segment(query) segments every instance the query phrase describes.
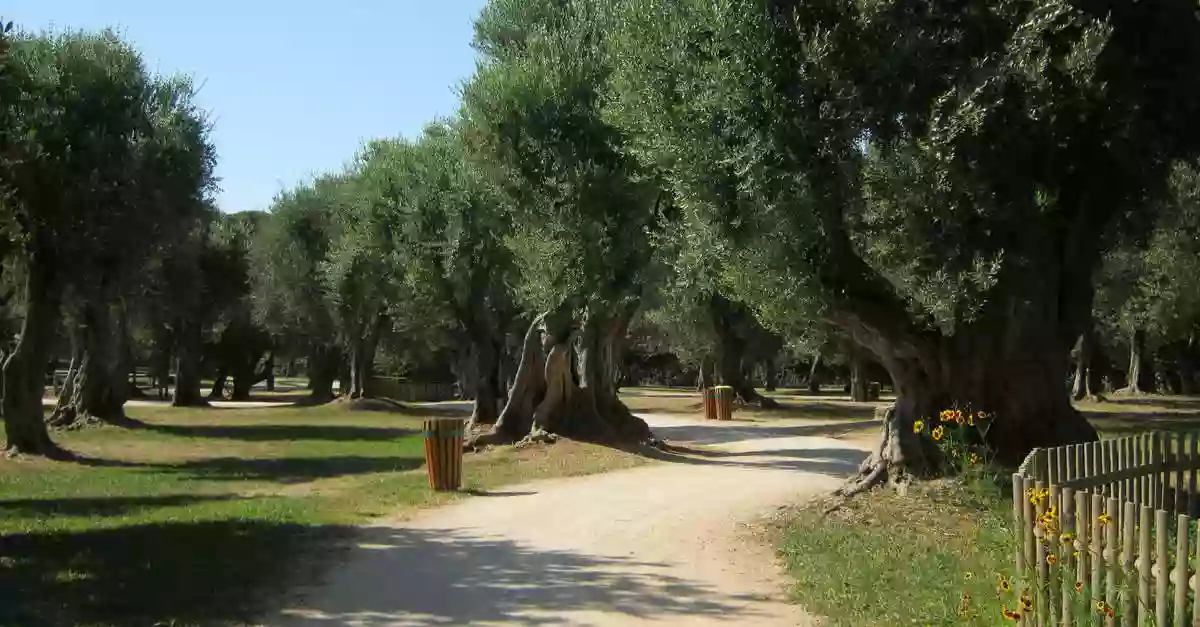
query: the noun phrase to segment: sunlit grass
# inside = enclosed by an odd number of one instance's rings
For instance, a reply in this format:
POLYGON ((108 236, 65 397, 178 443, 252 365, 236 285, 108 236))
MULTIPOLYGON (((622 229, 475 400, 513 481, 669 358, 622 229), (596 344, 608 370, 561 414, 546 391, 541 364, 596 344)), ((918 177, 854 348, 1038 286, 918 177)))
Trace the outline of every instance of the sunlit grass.
MULTIPOLYGON (((221 624, 252 620, 292 584, 314 578, 358 524, 380 515, 403 516, 421 507, 448 502, 463 495, 431 492, 427 486, 419 415, 348 411, 335 405, 329 407, 221 410, 130 407, 128 413, 147 425, 137 429, 97 428, 55 435, 60 443, 82 456, 82 462, 52 462, 38 459, 0 460, 0 625, 86 625, 221 624)), ((464 489, 484 490, 538 478, 591 473, 645 463, 638 455, 565 440, 556 444, 467 455, 464 470, 464 489)))

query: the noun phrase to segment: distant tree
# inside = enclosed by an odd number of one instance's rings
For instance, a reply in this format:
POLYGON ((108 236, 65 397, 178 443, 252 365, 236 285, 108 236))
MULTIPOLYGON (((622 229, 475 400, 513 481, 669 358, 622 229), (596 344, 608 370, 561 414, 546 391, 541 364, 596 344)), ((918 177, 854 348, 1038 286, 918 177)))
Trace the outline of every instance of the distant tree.
POLYGON ((312 399, 317 402, 326 402, 333 399, 333 384, 340 372, 344 357, 338 334, 334 300, 326 282, 326 267, 330 262, 338 226, 334 208, 345 181, 344 177, 330 175, 282 193, 277 198, 255 236, 251 258, 255 271, 252 278, 255 320, 275 335, 289 337, 306 352, 312 399))
POLYGON ((466 394, 475 399, 472 422, 489 425, 498 421, 498 402, 504 395, 500 370, 506 330, 514 311, 509 283, 513 278, 511 256, 503 240, 508 231, 498 192, 469 159, 458 127, 446 124, 432 124, 418 141, 395 140, 372 143, 364 154, 362 173, 375 204, 365 224, 393 226, 391 237, 404 251, 393 255, 392 276, 406 276, 413 296, 437 309, 437 317, 452 321, 456 333, 466 341, 470 357, 466 394))

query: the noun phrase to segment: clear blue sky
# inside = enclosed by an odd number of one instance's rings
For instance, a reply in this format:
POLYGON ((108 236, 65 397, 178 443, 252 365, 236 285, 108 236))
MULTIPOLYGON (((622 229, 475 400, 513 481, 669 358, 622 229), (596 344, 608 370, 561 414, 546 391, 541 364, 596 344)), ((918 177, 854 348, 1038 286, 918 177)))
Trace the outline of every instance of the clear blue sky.
POLYGON ((9 0, 0 7, 0 16, 27 30, 115 27, 139 48, 153 72, 192 74, 203 87, 198 98, 214 119, 214 140, 219 153, 220 207, 226 212, 266 208, 277 191, 317 173, 340 168, 367 138, 418 134, 426 122, 457 110, 457 87, 474 69, 475 57, 470 45, 473 21, 485 0, 343 0, 339 2, 312 0, 218 0, 188 5, 167 0, 9 0))

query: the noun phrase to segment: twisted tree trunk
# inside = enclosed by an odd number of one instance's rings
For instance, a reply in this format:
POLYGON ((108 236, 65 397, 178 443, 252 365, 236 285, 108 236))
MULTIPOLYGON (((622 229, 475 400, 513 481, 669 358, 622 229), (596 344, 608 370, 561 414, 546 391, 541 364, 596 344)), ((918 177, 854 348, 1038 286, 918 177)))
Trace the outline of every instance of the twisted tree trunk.
POLYGON ((856 346, 848 346, 847 350, 849 365, 850 382, 849 391, 851 400, 857 402, 867 402, 869 398, 868 385, 869 387, 868 361, 862 350, 856 346))
POLYGON ((1101 393, 1101 370, 1098 366, 1096 339, 1094 328, 1089 322, 1088 328, 1080 336, 1076 358, 1076 366, 1074 379, 1072 387, 1072 398, 1076 401, 1099 401, 1104 399, 1101 393))
POLYGON ((178 407, 208 406, 208 402, 201 390, 202 379, 201 372, 201 363, 203 352, 202 329, 198 323, 184 319, 177 324, 174 366, 175 376, 175 388, 171 405, 178 407))
POLYGON ((713 358, 709 354, 705 354, 700 361, 698 369, 697 384, 696 383, 697 391, 702 391, 714 385, 714 379, 715 367, 713 358))
POLYGON ((806 383, 807 391, 811 394, 820 394, 820 389, 819 370, 820 366, 821 356, 820 352, 813 353, 813 360, 810 369, 808 379, 806 383))
POLYGON ((321 344, 316 344, 313 348, 308 361, 308 367, 309 383, 311 391, 309 399, 310 403, 326 403, 334 400, 333 384, 342 366, 341 352, 334 347, 321 344))
POLYGON ((1153 367, 1146 350, 1146 332, 1139 328, 1133 328, 1130 334, 1130 358, 1127 373, 1127 386, 1118 392, 1118 394, 1133 395, 1138 395, 1155 392, 1156 387, 1153 367))
POLYGON ((526 333, 521 361, 508 401, 491 431, 475 438, 474 445, 515 441, 521 439, 532 441, 550 439, 555 435, 595 441, 626 441, 653 442, 653 436, 645 422, 633 415, 617 396, 613 364, 620 351, 628 318, 636 308, 636 302, 614 316, 606 316, 602 310, 590 309, 580 332, 565 311, 543 314, 533 322, 526 333), (578 384, 572 374, 572 360, 578 370, 578 384), (579 347, 575 350, 577 334, 579 347))
POLYGON ((733 328, 733 321, 732 303, 719 294, 714 293, 710 299, 710 313, 717 341, 715 353, 716 373, 720 383, 731 387, 738 398, 748 404, 756 404, 763 408, 776 408, 779 404, 773 399, 762 396, 744 376, 743 365, 745 341, 738 337, 733 328))
POLYGON ((65 453, 51 441, 43 415, 42 400, 45 388, 43 370, 53 344, 55 328, 59 321, 60 307, 54 269, 48 261, 35 254, 28 261, 23 291, 25 314, 17 344, 5 360, 3 367, 3 396, 2 403, 8 454, 28 454, 55 457, 61 456, 65 453))
POLYGON ((130 423, 122 408, 128 397, 128 364, 124 344, 128 341, 123 309, 120 305, 88 302, 83 305, 80 332, 83 347, 81 359, 71 381, 63 387, 70 393, 60 395, 50 422, 53 427, 72 427, 98 423, 124 425, 130 423))

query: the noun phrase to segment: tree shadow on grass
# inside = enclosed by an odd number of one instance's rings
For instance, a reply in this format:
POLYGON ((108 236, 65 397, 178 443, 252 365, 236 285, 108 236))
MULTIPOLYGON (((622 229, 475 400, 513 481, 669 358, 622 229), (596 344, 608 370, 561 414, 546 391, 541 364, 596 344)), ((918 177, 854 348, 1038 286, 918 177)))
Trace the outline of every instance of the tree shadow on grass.
POLYGON ((225 457, 194 460, 171 464, 140 462, 75 456, 72 461, 87 466, 149 469, 161 473, 182 475, 186 479, 225 481, 246 480, 267 480, 284 484, 302 483, 318 479, 385 472, 400 472, 416 469, 424 465, 423 455, 408 456, 384 456, 378 457, 360 456, 255 458, 225 457))
POLYGON ((343 456, 331 457, 255 458, 254 459, 226 457, 190 461, 178 464, 155 466, 159 471, 181 473, 190 478, 221 481, 245 479, 256 480, 267 480, 284 484, 306 482, 318 479, 384 472, 394 472, 411 470, 421 467, 424 463, 423 457, 378 457, 343 456))
POLYGON ((385 441, 396 440, 417 434, 415 429, 399 427, 378 427, 299 424, 295 425, 281 424, 246 425, 188 425, 143 423, 140 427, 153 431, 183 437, 221 438, 248 441, 270 441, 283 440, 288 441, 311 440, 342 441, 385 441))
POLYGON ((148 627, 168 624, 211 625, 253 621, 296 578, 316 575, 308 559, 318 547, 328 547, 351 534, 352 529, 236 520, 204 522, 166 523, 74 532, 12 534, 0 537, 0 624, 27 627, 86 625, 121 627, 148 627))
POLYGON ((616 612, 629 617, 687 623, 689 618, 725 616, 733 624, 757 613, 740 602, 752 597, 725 595, 703 584, 669 574, 666 564, 558 550, 540 550, 502 538, 477 536, 464 531, 377 527, 365 529, 358 539, 360 547, 348 562, 332 572, 325 587, 307 590, 289 608, 265 624, 308 627, 346 625, 381 626, 386 625, 431 626, 510 622, 526 625, 574 624, 569 613, 593 611, 616 612))
POLYGON ((184 506, 207 501, 221 501, 239 498, 235 495, 197 495, 178 494, 172 495, 109 497, 59 497, 35 499, 0 499, 0 518, 9 517, 27 517, 65 516, 100 517, 126 516, 141 510, 147 510, 168 507, 184 506))

